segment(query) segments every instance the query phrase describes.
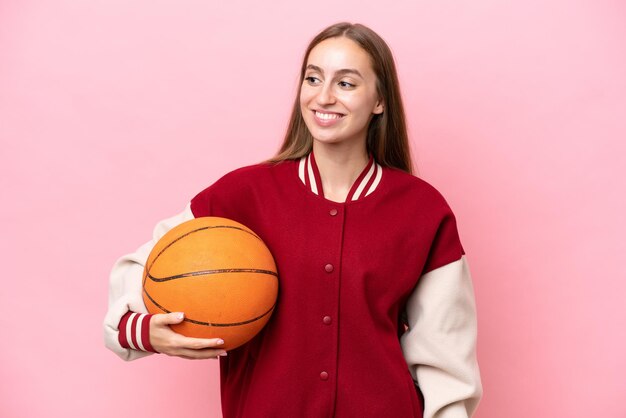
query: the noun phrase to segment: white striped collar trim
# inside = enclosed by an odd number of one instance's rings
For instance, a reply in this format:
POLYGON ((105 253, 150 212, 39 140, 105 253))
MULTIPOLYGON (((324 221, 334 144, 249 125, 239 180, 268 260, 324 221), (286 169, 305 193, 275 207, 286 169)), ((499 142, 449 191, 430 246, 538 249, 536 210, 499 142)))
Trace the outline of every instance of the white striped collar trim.
MULTIPOLYGON (((355 201, 371 194, 378 186, 382 178, 383 168, 370 157, 370 161, 356 180, 347 196, 346 201, 355 201)), ((317 195, 324 196, 320 175, 312 152, 299 160, 298 173, 300 179, 304 185, 317 195)))

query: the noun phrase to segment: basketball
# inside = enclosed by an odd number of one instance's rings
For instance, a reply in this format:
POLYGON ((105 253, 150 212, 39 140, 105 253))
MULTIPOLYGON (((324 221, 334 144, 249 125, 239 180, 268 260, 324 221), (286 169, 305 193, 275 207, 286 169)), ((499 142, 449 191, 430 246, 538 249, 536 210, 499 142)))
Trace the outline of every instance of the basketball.
POLYGON ((143 279, 143 299, 149 313, 185 312, 185 320, 180 324, 170 325, 174 331, 186 336, 200 338, 221 338, 225 342, 220 348, 230 350, 240 346, 255 336, 267 323, 275 307, 278 290, 278 276, 275 262, 270 251, 258 235, 244 225, 225 218, 215 217, 201 217, 183 223, 168 231, 153 248, 145 265, 143 279))

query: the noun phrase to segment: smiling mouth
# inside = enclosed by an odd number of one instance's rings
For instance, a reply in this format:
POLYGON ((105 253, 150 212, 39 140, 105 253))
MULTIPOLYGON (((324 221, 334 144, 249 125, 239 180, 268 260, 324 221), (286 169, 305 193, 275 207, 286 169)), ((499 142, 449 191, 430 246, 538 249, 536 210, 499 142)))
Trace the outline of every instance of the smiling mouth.
POLYGON ((313 112, 317 118, 324 120, 334 120, 339 119, 345 116, 345 115, 337 113, 325 113, 317 111, 313 111, 313 112))

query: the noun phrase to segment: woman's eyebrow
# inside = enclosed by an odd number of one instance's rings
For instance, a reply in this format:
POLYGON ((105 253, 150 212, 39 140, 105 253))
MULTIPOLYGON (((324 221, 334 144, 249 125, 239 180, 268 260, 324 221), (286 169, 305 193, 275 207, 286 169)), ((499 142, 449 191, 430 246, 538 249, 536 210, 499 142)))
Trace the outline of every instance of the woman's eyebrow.
MULTIPOLYGON (((348 69, 341 69, 336 72, 337 75, 340 76, 347 74, 354 74, 361 78, 364 78, 358 70, 354 69, 346 68, 348 69)), ((324 75, 324 71, 319 67, 315 65, 311 64, 310 64, 305 68, 308 70, 313 70, 318 72, 324 75)))

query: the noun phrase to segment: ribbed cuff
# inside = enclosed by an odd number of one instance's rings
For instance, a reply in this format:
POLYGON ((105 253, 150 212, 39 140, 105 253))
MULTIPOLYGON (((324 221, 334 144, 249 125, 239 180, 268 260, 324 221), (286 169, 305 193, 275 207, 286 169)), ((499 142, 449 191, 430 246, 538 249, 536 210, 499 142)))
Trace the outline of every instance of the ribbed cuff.
POLYGON ((157 351, 150 345, 149 330, 150 320, 153 315, 149 314, 141 314, 129 311, 122 318, 119 325, 119 334, 118 338, 120 345, 124 348, 156 353, 157 351))

